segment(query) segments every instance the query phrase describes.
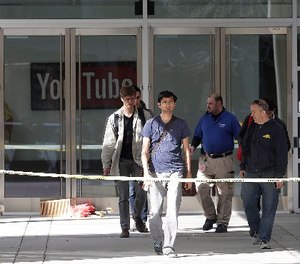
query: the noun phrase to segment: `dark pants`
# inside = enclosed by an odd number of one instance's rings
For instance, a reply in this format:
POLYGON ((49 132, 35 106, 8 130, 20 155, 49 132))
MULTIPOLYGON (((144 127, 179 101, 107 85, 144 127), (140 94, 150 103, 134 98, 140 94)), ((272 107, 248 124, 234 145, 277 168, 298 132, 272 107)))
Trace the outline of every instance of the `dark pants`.
MULTIPOLYGON (((242 196, 244 209, 250 229, 250 235, 256 232, 259 234, 261 240, 266 241, 270 241, 271 237, 274 220, 278 204, 280 190, 275 188, 273 183, 251 183, 243 182, 242 185, 242 196), (257 204, 261 197, 262 203, 262 212, 260 217, 259 209, 257 204)), ((246 178, 264 178, 271 175, 259 173, 246 173, 246 178)))
MULTIPOLYGON (((129 184, 129 196, 130 210, 132 215, 136 215, 135 209, 136 193, 136 186, 135 181, 130 181, 129 184)), ((143 222, 147 222, 148 206, 147 198, 145 196, 145 204, 142 211, 141 216, 143 222)))
MULTIPOLYGON (((122 229, 129 229, 130 227, 129 199, 129 181, 116 181, 119 198, 119 204, 120 224, 122 229)), ((120 159, 119 164, 120 175, 130 177, 136 177, 140 176, 141 167, 136 164, 133 160, 124 159, 120 159)), ((144 206, 145 205, 146 193, 138 183, 138 182, 134 180, 136 193, 135 206, 134 210, 136 215, 134 216, 140 217, 144 206)))

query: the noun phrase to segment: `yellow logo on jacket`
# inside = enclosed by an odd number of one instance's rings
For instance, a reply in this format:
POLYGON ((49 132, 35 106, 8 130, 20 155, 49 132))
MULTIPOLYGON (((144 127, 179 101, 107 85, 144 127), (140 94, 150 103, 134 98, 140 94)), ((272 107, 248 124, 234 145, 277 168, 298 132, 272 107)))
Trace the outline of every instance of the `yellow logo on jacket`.
POLYGON ((271 139, 271 138, 270 134, 265 134, 264 136, 263 134, 263 138, 270 139, 271 139))

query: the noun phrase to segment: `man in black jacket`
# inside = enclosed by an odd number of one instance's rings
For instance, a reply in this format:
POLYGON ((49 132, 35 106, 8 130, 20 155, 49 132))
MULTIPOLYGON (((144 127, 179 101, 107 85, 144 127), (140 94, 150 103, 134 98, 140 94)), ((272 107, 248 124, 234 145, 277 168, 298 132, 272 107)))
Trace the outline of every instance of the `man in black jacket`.
MULTIPOLYGON (((286 171, 288 160, 288 147, 286 134, 284 129, 280 123, 275 120, 270 118, 268 114, 269 108, 268 104, 263 99, 257 99, 251 105, 251 112, 254 122, 247 130, 242 143, 243 160, 240 165, 240 176, 250 178, 283 178, 286 171)), ((246 182, 242 184, 242 196, 244 209, 250 229, 250 235, 252 238, 252 243, 256 244, 260 243, 262 249, 267 249, 271 248, 270 243, 271 235, 279 197, 280 190, 285 183, 279 181, 275 183, 269 182, 261 182, 246 182), (262 196, 262 216, 261 218, 257 206, 257 202, 262 196)))

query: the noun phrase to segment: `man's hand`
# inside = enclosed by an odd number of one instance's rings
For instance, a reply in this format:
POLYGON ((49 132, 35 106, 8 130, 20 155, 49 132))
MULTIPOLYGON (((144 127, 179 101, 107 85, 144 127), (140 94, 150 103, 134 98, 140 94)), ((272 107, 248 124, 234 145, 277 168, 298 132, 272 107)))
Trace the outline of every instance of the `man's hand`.
POLYGON ((239 175, 242 179, 245 175, 245 172, 246 171, 242 170, 239 172, 239 175))
MULTIPOLYGON (((190 190, 192 187, 192 182, 185 182, 184 185, 184 189, 186 190, 190 190)), ((187 172, 186 178, 192 178, 192 173, 191 172, 187 172)))
POLYGON ((286 184, 284 182, 278 181, 279 182, 274 182, 274 186, 276 189, 280 189, 286 184))
POLYGON ((148 170, 147 170, 145 171, 144 172, 144 180, 142 188, 145 190, 143 191, 147 191, 150 189, 148 188, 152 186, 152 182, 150 180, 152 177, 148 170))
POLYGON ((194 150, 195 152, 195 147, 193 146, 189 146, 189 150, 190 154, 193 154, 194 150))
POLYGON ((112 168, 108 167, 107 168, 103 168, 103 175, 106 176, 110 174, 110 169, 112 168))

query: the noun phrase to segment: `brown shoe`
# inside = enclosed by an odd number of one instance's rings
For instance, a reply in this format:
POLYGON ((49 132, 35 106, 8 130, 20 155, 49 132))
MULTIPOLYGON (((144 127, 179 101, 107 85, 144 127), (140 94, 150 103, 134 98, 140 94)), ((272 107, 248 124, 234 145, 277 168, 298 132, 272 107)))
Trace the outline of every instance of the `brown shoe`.
POLYGON ((122 229, 122 234, 121 232, 120 238, 129 238, 129 230, 127 229, 122 229))

